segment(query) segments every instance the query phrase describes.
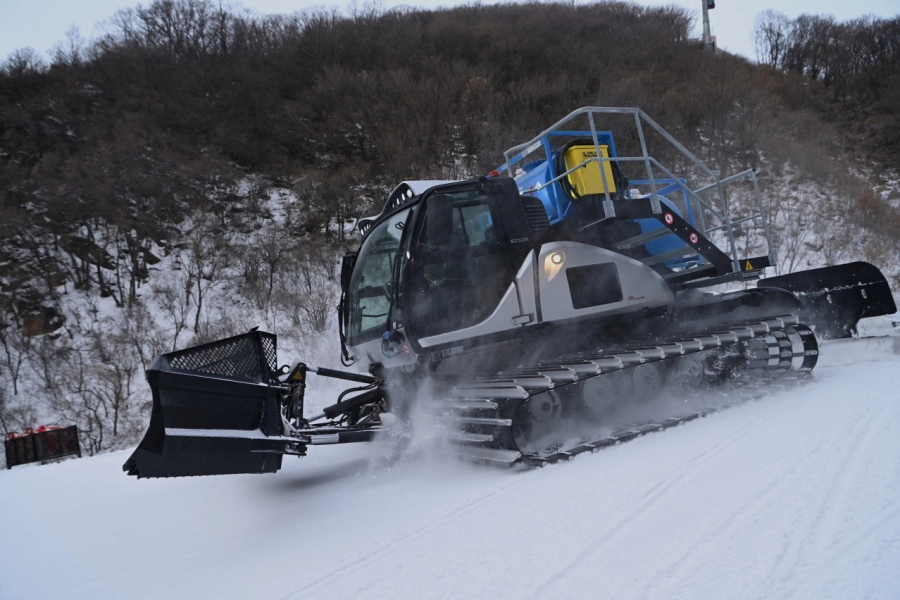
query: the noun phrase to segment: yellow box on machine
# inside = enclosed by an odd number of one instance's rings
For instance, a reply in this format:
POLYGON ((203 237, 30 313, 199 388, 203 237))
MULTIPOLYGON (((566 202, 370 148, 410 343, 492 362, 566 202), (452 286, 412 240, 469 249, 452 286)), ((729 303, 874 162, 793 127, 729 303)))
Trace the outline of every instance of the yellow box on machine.
MULTIPOLYGON (((591 194, 604 194, 604 187, 598 162, 593 162, 569 174, 569 181, 576 192, 580 196, 591 194)), ((563 157, 566 169, 569 170, 591 158, 596 158, 596 148, 592 145, 575 145, 567 149, 563 157)), ((602 162, 609 193, 616 193, 616 187, 610 162, 602 162)), ((602 158, 609 158, 608 145, 599 145, 602 158)))

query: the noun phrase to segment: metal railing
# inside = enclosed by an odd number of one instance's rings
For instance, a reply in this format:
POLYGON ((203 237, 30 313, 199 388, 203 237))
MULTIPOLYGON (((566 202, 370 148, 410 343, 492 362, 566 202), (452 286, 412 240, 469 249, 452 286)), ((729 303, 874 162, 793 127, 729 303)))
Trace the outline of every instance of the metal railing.
POLYGON ((725 231, 735 274, 741 272, 735 236, 735 226, 752 221, 759 221, 764 234, 770 263, 775 264, 774 248, 754 169, 750 169, 723 179, 719 171, 710 168, 656 122, 640 109, 624 107, 583 107, 574 111, 530 140, 504 151, 505 169, 512 177, 514 166, 536 150, 544 148, 548 162, 552 149, 548 140, 551 136, 589 134, 595 147, 595 156, 586 160, 551 179, 545 185, 550 185, 593 162, 597 162, 604 189, 603 207, 605 219, 615 216, 603 163, 616 162, 643 162, 650 191, 651 204, 654 214, 662 211, 658 190, 658 183, 664 182, 667 187, 677 186, 694 206, 693 212, 697 214, 699 221, 699 229, 707 236, 712 232, 725 231), (642 153, 638 156, 617 156, 602 157, 595 115, 632 115, 642 153), (692 190, 684 177, 679 177, 649 154, 644 129, 645 125, 658 134, 694 165, 702 173, 712 179, 713 183, 692 190), (756 213, 733 220, 726 189, 729 185, 747 178, 751 181, 756 202, 756 213), (589 131, 565 131, 565 126, 581 116, 587 116, 589 131), (702 198, 700 194, 715 191, 719 206, 714 206, 702 198), (704 210, 713 217, 713 222, 707 227, 704 210), (661 179, 654 174, 655 169, 665 175, 661 179))

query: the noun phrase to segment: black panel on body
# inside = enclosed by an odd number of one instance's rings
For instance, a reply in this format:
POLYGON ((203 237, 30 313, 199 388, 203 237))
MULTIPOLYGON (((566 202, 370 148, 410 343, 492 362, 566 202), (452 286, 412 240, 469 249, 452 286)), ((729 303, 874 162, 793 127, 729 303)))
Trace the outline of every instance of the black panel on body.
POLYGON ((568 268, 566 272, 573 308, 580 309, 623 301, 623 294, 615 263, 602 263, 600 264, 568 268))

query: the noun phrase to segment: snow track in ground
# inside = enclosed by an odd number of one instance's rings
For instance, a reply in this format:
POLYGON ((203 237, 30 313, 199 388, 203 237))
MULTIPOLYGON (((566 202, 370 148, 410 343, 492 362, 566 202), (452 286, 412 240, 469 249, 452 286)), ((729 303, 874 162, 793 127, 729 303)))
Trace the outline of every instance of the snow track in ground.
POLYGON ((499 471, 423 454, 398 460, 385 444, 311 448, 307 459, 285 459, 285 468, 276 475, 138 481, 120 472, 128 452, 0 472, 0 596, 4 598, 281 598, 288 600, 324 598, 799 598, 900 598, 900 350, 897 338, 826 344, 813 382, 662 432, 544 469, 499 471))

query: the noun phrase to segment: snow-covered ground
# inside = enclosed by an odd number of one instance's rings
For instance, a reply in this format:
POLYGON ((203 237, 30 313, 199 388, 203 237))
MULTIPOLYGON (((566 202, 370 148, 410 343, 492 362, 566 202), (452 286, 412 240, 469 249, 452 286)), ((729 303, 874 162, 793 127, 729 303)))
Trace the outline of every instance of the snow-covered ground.
POLYGON ((807 598, 814 599, 900 598, 900 337, 825 344, 814 381, 670 430, 540 470, 493 470, 423 453, 397 460, 385 444, 311 448, 307 459, 288 459, 278 474, 138 481, 121 473, 127 451, 0 472, 0 598, 233 598, 298 599, 329 598, 807 598))

